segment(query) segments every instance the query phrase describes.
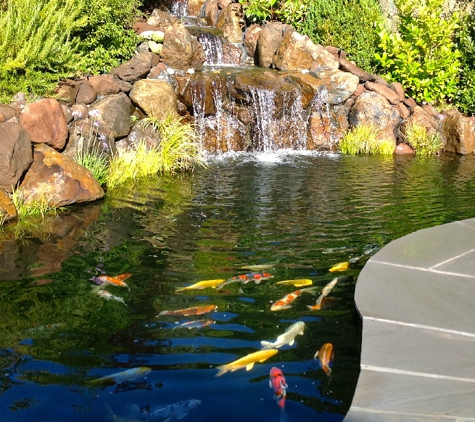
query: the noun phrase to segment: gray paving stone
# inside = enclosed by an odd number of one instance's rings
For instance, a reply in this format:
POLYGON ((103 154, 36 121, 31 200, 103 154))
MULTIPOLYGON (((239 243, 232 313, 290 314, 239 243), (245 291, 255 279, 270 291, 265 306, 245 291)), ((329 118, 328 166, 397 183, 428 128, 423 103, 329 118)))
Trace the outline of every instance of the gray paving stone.
POLYGON ((366 365, 378 367, 387 367, 395 370, 444 376, 449 377, 471 379, 475 384, 475 335, 469 336, 443 331, 422 328, 418 326, 403 325, 396 323, 364 318, 363 323, 363 339, 361 358, 361 365, 366 365))
POLYGON ((418 270, 411 268, 395 266, 374 262, 369 260, 360 274, 356 286, 355 299, 358 310, 363 316, 437 327, 444 329, 465 332, 475 334, 475 279, 461 276, 442 274, 425 270, 418 270))

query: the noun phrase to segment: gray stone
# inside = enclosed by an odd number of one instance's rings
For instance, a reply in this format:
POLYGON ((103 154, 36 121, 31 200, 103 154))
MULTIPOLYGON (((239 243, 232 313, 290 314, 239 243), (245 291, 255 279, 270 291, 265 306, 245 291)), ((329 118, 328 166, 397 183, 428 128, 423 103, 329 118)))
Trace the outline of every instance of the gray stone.
POLYGON ((131 114, 133 110, 131 101, 127 95, 123 93, 118 94, 105 97, 97 101, 91 105, 89 114, 102 126, 107 127, 112 133, 114 138, 120 138, 128 135, 131 125, 131 114))

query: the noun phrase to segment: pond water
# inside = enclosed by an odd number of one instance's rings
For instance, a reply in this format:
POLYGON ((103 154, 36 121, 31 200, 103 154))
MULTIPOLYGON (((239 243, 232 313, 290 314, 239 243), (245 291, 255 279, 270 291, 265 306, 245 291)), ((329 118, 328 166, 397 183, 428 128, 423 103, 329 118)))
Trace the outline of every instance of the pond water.
POLYGON ((209 168, 182 177, 154 178, 115 197, 81 207, 73 207, 49 219, 40 227, 21 230, 14 239, 7 229, 0 241, 0 412, 2 422, 34 420, 61 421, 153 420, 226 421, 342 421, 350 405, 359 374, 361 323, 352 297, 357 277, 367 259, 388 242, 416 230, 475 216, 475 159, 451 155, 433 158, 395 157, 353 157, 330 154, 281 154, 259 156, 239 154, 211 159, 209 168), (261 340, 273 342, 297 320, 305 323, 304 333, 263 362, 257 362, 251 370, 241 369, 217 377, 217 368, 261 349, 261 340), (321 310, 309 310, 317 296, 303 293, 288 310, 270 311, 270 305, 298 287, 275 284, 283 280, 311 279, 318 295, 337 276, 339 281, 322 303, 321 310), (274 276, 257 284, 234 282, 220 289, 176 290, 204 280, 228 278, 262 270, 274 276), (133 274, 125 281, 130 289, 110 284, 104 289, 124 302, 95 295, 95 276, 133 274), (269 385, 269 371, 273 366, 282 370, 288 386, 284 410, 278 404, 269 385), (324 343, 333 344, 334 356, 329 375, 313 357, 324 343), (158 315, 162 312, 204 305, 218 306, 215 312, 188 316, 158 315), (140 367, 150 368, 146 372, 95 382, 98 378, 140 367), (214 323, 201 328, 179 327, 181 323, 209 319, 214 323), (351 260, 352 264, 345 272, 329 272, 333 265, 351 260))

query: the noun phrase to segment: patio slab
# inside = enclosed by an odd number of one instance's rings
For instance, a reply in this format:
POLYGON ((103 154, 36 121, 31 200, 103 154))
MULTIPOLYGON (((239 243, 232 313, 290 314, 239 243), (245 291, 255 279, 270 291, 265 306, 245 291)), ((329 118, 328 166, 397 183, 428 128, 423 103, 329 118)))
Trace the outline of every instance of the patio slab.
POLYGON ((359 275, 355 292, 355 302, 363 320, 361 370, 351 408, 345 418, 344 422, 401 421, 475 421, 475 218, 418 231, 391 242, 369 260, 359 275))

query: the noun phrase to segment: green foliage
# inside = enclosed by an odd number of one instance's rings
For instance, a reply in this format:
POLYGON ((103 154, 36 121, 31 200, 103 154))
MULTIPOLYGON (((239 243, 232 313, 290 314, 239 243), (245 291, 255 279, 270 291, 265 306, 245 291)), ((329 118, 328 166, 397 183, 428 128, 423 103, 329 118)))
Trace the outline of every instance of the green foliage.
POLYGON ((423 126, 416 123, 412 122, 405 127, 404 132, 401 137, 407 143, 411 145, 417 155, 422 156, 428 156, 437 154, 443 145, 439 137, 438 133, 434 134, 428 134, 426 127, 423 126))
POLYGON ((48 213, 55 212, 57 208, 55 204, 51 204, 46 195, 37 194, 33 199, 25 199, 24 194, 22 190, 14 187, 12 194, 12 201, 15 206, 19 220, 27 219, 31 217, 40 217, 44 218, 48 213))
POLYGON ((309 0, 238 0, 243 6, 244 13, 249 22, 263 22, 269 20, 277 19, 283 22, 291 25, 298 30, 301 28, 311 1, 309 0))
POLYGON ((352 155, 363 154, 369 154, 390 155, 394 153, 394 142, 390 140, 382 140, 378 139, 379 130, 374 125, 360 125, 354 127, 347 132, 341 140, 339 144, 340 153, 352 155))
POLYGON ((123 61, 131 58, 139 40, 131 28, 138 14, 139 0, 90 0, 82 11, 82 17, 87 19, 87 23, 75 34, 80 37, 79 49, 83 55, 80 68, 83 71, 95 74, 109 71, 113 67, 117 66, 123 61))
POLYGON ((0 87, 4 97, 14 95, 19 87, 26 91, 35 91, 40 87, 50 86, 53 80, 57 81, 64 76, 73 73, 81 59, 78 49, 78 39, 71 35, 85 24, 86 20, 79 16, 81 12, 86 6, 84 0, 38 0, 26 2, 22 0, 9 0, 6 10, 0 10, 0 54, 0 87))
POLYGON ((375 25, 383 21, 383 17, 378 0, 316 0, 310 2, 305 19, 299 30, 310 37, 316 43, 326 46, 330 45, 342 49, 347 53, 350 60, 354 60, 359 67, 369 72, 374 72, 376 64, 374 56, 379 39, 375 25))
POLYGON ((470 13, 463 16, 460 30, 457 35, 456 42, 457 47, 461 54, 461 69, 458 84, 458 89, 455 96, 455 104, 460 111, 468 115, 475 115, 475 10, 473 7, 470 13))
POLYGON ((392 33, 386 28, 380 25, 380 43, 381 53, 376 53, 376 58, 385 74, 383 76, 389 81, 396 81, 401 82, 409 96, 413 97, 416 101, 440 104, 452 100, 457 89, 457 77, 460 65, 460 54, 455 45, 453 39, 454 34, 459 25, 459 17, 457 13, 451 13, 445 17, 443 13, 444 0, 395 0, 395 4, 398 10, 399 20, 397 33, 392 33))

